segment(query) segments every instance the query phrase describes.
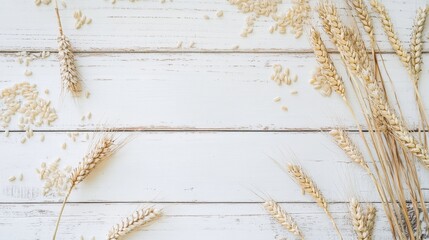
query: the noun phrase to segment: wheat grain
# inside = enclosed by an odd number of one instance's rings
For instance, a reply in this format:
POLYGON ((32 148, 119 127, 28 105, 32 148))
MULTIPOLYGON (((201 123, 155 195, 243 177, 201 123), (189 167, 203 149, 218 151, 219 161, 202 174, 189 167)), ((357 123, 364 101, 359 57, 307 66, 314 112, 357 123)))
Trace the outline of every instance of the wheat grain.
POLYGON ((219 17, 219 18, 224 16, 224 12, 220 10, 218 12, 217 10, 216 16, 219 17))
POLYGON ((300 239, 304 239, 303 233, 301 231, 298 227, 298 226, 292 217, 283 210, 275 201, 271 200, 270 201, 266 201, 263 205, 266 211, 282 226, 291 233, 300 238, 300 239))
POLYGON ((337 225, 334 220, 328 208, 328 204, 327 201, 320 190, 317 187, 313 181, 308 175, 304 173, 303 169, 300 166, 291 164, 288 167, 288 171, 289 173, 296 182, 301 188, 304 193, 310 195, 323 210, 324 210, 328 217, 331 221, 336 231, 340 238, 342 240, 342 236, 337 225))
POLYGON ((16 180, 16 176, 10 176, 8 179, 9 182, 14 182, 16 180))
POLYGON ((383 4, 382 4, 376 0, 371 0, 370 4, 380 17, 383 28, 385 32, 388 37, 390 43, 393 48, 398 56, 399 56, 401 61, 405 66, 408 69, 410 65, 410 56, 404 48, 401 41, 400 41, 393 28, 393 23, 392 23, 389 15, 383 4))
POLYGON ((278 102, 281 101, 281 97, 278 96, 273 99, 274 102, 278 102))
POLYGON ((313 28, 311 28, 310 33, 311 37, 311 41, 316 58, 321 68, 321 74, 326 77, 327 80, 332 89, 342 96, 345 99, 345 91, 344 84, 341 78, 338 74, 336 69, 332 61, 329 56, 328 52, 322 40, 319 32, 313 28))
POLYGON ((320 67, 318 67, 312 77, 310 81, 310 83, 315 89, 320 91, 320 93, 324 96, 330 96, 332 93, 332 89, 327 77, 322 74, 322 71, 320 67))
POLYGON ((340 129, 334 129, 329 132, 329 133, 334 139, 338 146, 342 149, 352 161, 358 164, 366 170, 369 171, 369 167, 365 161, 363 156, 361 152, 352 141, 349 137, 346 132, 340 129))
POLYGON ((372 45, 376 44, 375 43, 374 29, 371 17, 370 17, 367 6, 366 5, 363 0, 350 0, 362 24, 366 33, 369 35, 371 42, 372 45))
POLYGON ((282 107, 281 105, 281 109, 286 112, 288 111, 288 107, 283 105, 282 107))
POLYGON ((136 211, 130 216, 124 219, 119 223, 114 226, 110 231, 107 236, 108 240, 117 240, 119 239, 128 233, 138 228, 148 224, 158 219, 163 213, 159 210, 151 208, 143 208, 136 211))
POLYGON ((423 31, 425 23, 429 9, 429 6, 425 6, 427 7, 417 9, 417 15, 414 24, 413 31, 411 36, 410 49, 410 70, 413 75, 416 82, 418 81, 419 77, 422 67, 423 35, 423 31))

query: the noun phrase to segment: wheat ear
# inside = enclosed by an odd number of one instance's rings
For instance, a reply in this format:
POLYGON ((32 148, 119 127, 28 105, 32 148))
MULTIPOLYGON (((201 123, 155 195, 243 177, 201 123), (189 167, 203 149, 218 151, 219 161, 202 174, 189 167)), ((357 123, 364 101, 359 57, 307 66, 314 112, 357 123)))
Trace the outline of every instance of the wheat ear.
POLYGON ((341 239, 343 239, 338 227, 333 218, 328 208, 328 204, 322 193, 317 187, 311 178, 307 175, 304 172, 300 166, 290 164, 288 167, 288 171, 289 173, 301 188, 303 192, 311 196, 322 209, 324 210, 328 217, 331 221, 336 231, 340 238, 341 239))
POLYGON ((385 6, 376 0, 371 0, 370 4, 373 8, 378 14, 380 16, 382 25, 385 32, 388 37, 390 43, 392 47, 400 58, 401 62, 404 64, 407 69, 409 69, 410 63, 410 56, 406 50, 404 48, 401 41, 400 41, 393 28, 393 24, 387 11, 385 8, 385 6))
POLYGON ((329 84, 333 90, 337 92, 341 96, 345 99, 345 89, 344 84, 341 78, 338 74, 336 69, 332 61, 329 56, 328 52, 325 45, 322 40, 319 32, 312 27, 310 31, 311 38, 311 42, 313 47, 313 50, 316 56, 317 61, 321 67, 322 73, 327 79, 329 84))
POLYGON ((362 167, 367 171, 370 171, 368 165, 365 161, 363 156, 361 152, 357 147, 352 141, 346 132, 340 129, 334 129, 329 132, 329 133, 334 139, 337 144, 347 155, 352 161, 358 164, 362 167))
POLYGON ((351 0, 351 2, 363 26, 365 31, 369 36, 370 37, 371 45, 374 46, 375 42, 374 28, 373 25, 372 20, 369 14, 368 9, 366 5, 363 0, 351 0))
POLYGON ((79 96, 82 90, 82 85, 80 77, 76 67, 75 62, 73 50, 70 42, 63 32, 61 21, 58 8, 57 2, 56 0, 55 10, 58 22, 59 28, 59 36, 57 40, 58 44, 58 56, 60 67, 60 73, 62 84, 63 90, 67 90, 74 96, 79 96))
POLYGON ((411 63, 410 68, 416 82, 418 81, 419 77, 422 67, 422 62, 423 40, 423 31, 429 8, 427 5, 426 7, 417 9, 417 15, 415 20, 412 34, 411 38, 410 49, 410 54, 411 58, 410 63, 411 63))
POLYGON ((374 205, 369 205, 367 209, 366 218, 366 222, 368 233, 368 239, 372 239, 374 229, 375 225, 376 213, 376 209, 374 205))
POLYGON ((117 240, 119 239, 128 233, 138 228, 148 224, 158 219, 162 214, 161 210, 150 208, 143 208, 136 211, 130 216, 124 219, 119 223, 112 227, 108 234, 108 240, 117 240))
POLYGON ((266 201, 263 205, 266 211, 282 226, 291 233, 295 235, 297 237, 301 239, 304 239, 303 233, 301 231, 298 227, 298 226, 291 216, 287 213, 274 201, 270 200, 271 201, 266 201))
POLYGON ((114 138, 112 134, 107 134, 101 138, 83 159, 76 168, 74 168, 71 174, 69 179, 70 185, 69 189, 64 199, 57 221, 53 237, 53 240, 56 240, 56 235, 58 231, 59 225, 65 205, 73 189, 89 175, 95 168, 101 162, 106 160, 112 156, 123 144, 121 143, 118 144, 114 138))
POLYGON ((349 209, 352 219, 353 228, 358 238, 358 240, 368 240, 369 233, 368 232, 368 228, 367 224, 366 217, 363 211, 360 203, 354 198, 352 198, 350 202, 349 209))

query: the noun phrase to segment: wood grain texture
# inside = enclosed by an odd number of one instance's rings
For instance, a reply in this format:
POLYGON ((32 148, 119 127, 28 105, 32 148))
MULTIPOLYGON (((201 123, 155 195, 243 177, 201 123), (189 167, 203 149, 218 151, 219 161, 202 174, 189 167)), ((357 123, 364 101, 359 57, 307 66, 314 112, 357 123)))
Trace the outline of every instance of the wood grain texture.
MULTIPOLYGON (((165 216, 148 227, 131 234, 126 238, 130 240, 145 239, 204 239, 210 240, 227 239, 266 239, 279 240, 284 238, 293 239, 291 235, 267 215, 259 203, 245 204, 163 204, 153 203, 149 204, 135 203, 99 203, 95 204, 68 204, 64 214, 58 237, 65 240, 79 239, 81 235, 90 240, 93 236, 97 239, 104 239, 111 226, 128 214, 142 206, 154 206, 164 208, 165 216)), ((0 232, 8 236, 13 236, 15 240, 27 240, 29 235, 34 239, 50 239, 59 207, 59 204, 30 204, 8 205, 0 204, 0 232), (25 230, 16 231, 16 224, 17 225, 26 226, 25 230)), ((305 234, 306 239, 338 239, 325 215, 315 204, 292 203, 280 204, 293 216, 305 234)), ((331 204, 332 212, 345 239, 355 239, 349 218, 347 204, 331 204)), ((391 239, 389 227, 385 217, 377 216, 374 239, 381 240, 391 239)), ((376 204, 377 209, 381 208, 380 204, 376 204)))
MULTIPOLYGON (((108 163, 103 163, 85 180, 71 196, 70 201, 85 202, 149 201, 170 202, 261 202, 261 197, 286 202, 312 202, 311 198, 301 195, 300 189, 279 166, 276 162, 282 165, 292 162, 299 162, 313 178, 328 200, 334 202, 343 202, 356 195, 368 201, 379 201, 378 195, 363 170, 351 162, 331 140, 327 133, 218 133, 214 132, 192 133, 181 132, 177 133, 134 133, 133 140, 116 154, 108 163)), ((1 160, 0 179, 2 183, 0 191, 0 202, 43 202, 62 201, 61 197, 44 197, 40 194, 42 183, 33 169, 39 167, 42 161, 51 162, 60 157, 64 165, 75 166, 85 153, 90 144, 82 134, 77 142, 73 143, 65 133, 45 133, 46 139, 43 144, 38 141, 38 135, 23 145, 19 143, 23 133, 12 133, 8 139, 1 138, 0 150, 3 154, 1 160), (14 174, 18 175, 22 172, 26 180, 9 183, 7 179, 14 174), (67 143, 67 151, 60 148, 63 142, 67 143)), ((429 173, 418 164, 421 179, 427 179, 429 173)), ((422 181, 422 189, 426 194, 429 186, 427 181, 422 181)))
MULTIPOLYGON (((276 33, 271 35, 268 30, 275 22, 270 18, 262 17, 256 21, 254 32, 247 39, 239 36, 245 25, 247 15, 243 14, 225 0, 205 0, 201 1, 187 0, 176 0, 162 4, 157 0, 129 2, 128 0, 123 0, 112 6, 109 1, 67 1, 68 8, 61 11, 64 30, 71 40, 77 51, 196 51, 200 52, 211 51, 232 51, 234 46, 239 45, 241 51, 272 51, 276 52, 297 51, 310 51, 311 47, 305 36, 297 40, 292 34, 283 35, 276 33), (84 26, 78 30, 74 29, 73 11, 82 9, 84 14, 93 19, 93 24, 84 26), (215 13, 220 10, 224 11, 224 17, 218 19, 215 13), (176 49, 178 41, 183 41, 184 49, 176 49), (195 42, 195 48, 189 48, 190 42, 195 42), (209 16, 211 20, 204 20, 205 15, 209 16)), ((4 4, 0 10, 0 17, 5 24, 0 25, 1 40, 0 51, 44 50, 56 50, 57 27, 54 14, 53 5, 36 7, 32 1, 22 0, 17 0, 12 4, 4 4)), ((400 38, 408 47, 412 29, 412 24, 417 8, 424 5, 426 1, 385 0, 386 7, 391 15, 400 38)), ((387 39, 382 30, 379 19, 375 19, 376 38, 381 51, 392 51, 387 39)), ((342 1, 336 1, 339 6, 343 8, 340 12, 345 21, 352 22, 351 13, 346 11, 346 4, 342 1)), ((292 5, 290 0, 281 5, 279 12, 284 12, 292 5)), ((317 21, 316 14, 312 20, 317 21)), ((311 5, 315 5, 317 1, 313 1, 311 5)))
MULTIPOLYGON (((78 54, 76 60, 87 89, 91 92, 91 97, 76 102, 69 96, 61 95, 58 63, 54 55, 44 60, 36 60, 27 68, 33 72, 33 77, 25 77, 23 73, 26 68, 16 62, 16 57, 12 54, 0 54, 0 84, 5 87, 10 86, 17 82, 26 81, 37 84, 42 97, 50 99, 58 111, 59 119, 50 127, 42 127, 37 129, 47 130, 95 129, 102 124, 106 127, 146 130, 168 129, 193 130, 197 129, 224 130, 275 130, 308 129, 316 130, 338 126, 355 129, 355 123, 349 111, 338 95, 334 94, 330 98, 322 97, 308 82, 316 67, 313 54, 277 54, 213 53, 199 54, 195 53, 183 54, 173 53, 123 54, 78 54), (291 86, 278 86, 271 78, 274 64, 280 64, 290 69, 292 75, 297 74, 300 80, 291 86), (92 121, 81 121, 81 117, 92 111, 92 121), (283 100, 277 104, 272 100, 279 95, 283 100), (44 89, 49 89, 51 93, 48 97, 43 94, 44 89), (290 110, 286 113, 280 109, 283 104, 290 110), (296 96, 289 93, 293 90, 299 91, 296 96)), ((402 110, 411 129, 418 125, 418 113, 415 105, 412 85, 411 81, 395 54, 384 54, 384 60, 401 103, 407 105, 402 110)), ((359 109, 354 98, 352 89, 338 55, 333 56, 341 74, 345 79, 347 92, 357 114, 359 109)), ((425 64, 419 88, 422 93, 429 91, 429 82, 424 80, 429 77, 425 64)), ((19 117, 15 117, 15 123, 10 126, 10 130, 16 130, 19 117)), ((428 95, 423 94, 423 103, 429 103, 428 95)), ((386 86, 390 93, 393 85, 388 82, 386 86)), ((429 54, 423 57, 424 62, 429 62, 429 54)))

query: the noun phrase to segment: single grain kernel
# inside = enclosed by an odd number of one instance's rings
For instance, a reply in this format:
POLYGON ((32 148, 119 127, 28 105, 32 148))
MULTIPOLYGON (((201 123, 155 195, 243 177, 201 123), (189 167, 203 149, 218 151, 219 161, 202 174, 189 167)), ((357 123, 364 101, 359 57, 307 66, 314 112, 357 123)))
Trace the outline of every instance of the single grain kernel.
POLYGON ((223 11, 219 10, 216 14, 216 16, 220 18, 221 17, 223 17, 224 13, 223 11))
POLYGON ((282 106, 281 109, 284 111, 288 111, 288 108, 286 106, 282 106))
POLYGON ((273 101, 275 102, 279 102, 281 99, 282 98, 278 96, 274 98, 273 101))
POLYGON ((9 182, 12 182, 16 180, 16 177, 14 176, 12 176, 8 178, 9 182))

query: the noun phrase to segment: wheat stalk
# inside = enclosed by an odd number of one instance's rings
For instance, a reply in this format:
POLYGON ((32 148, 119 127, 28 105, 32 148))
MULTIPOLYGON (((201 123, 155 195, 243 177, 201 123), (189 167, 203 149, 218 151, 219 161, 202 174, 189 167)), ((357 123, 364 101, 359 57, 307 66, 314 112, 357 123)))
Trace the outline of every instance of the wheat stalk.
POLYGON ((416 82, 418 81, 422 66, 422 62, 423 40, 423 31, 429 8, 427 5, 426 7, 417 9, 417 15, 414 24, 410 45, 410 69, 413 75, 416 82))
POLYGON ((328 208, 328 204, 322 193, 317 187, 311 178, 307 175, 304 172, 300 166, 290 164, 288 167, 288 171, 290 175, 291 175, 301 188, 303 192, 311 196, 322 209, 324 210, 328 217, 331 221, 336 231, 340 238, 341 239, 343 239, 338 227, 333 218, 328 208))
POLYGON ((138 228, 148 224, 158 219, 162 214, 161 210, 150 208, 143 208, 136 211, 130 216, 124 219, 119 223, 112 227, 108 234, 108 240, 117 240, 119 239, 128 233, 138 228))
POLYGON ((365 161, 363 156, 361 152, 357 147, 352 141, 345 131, 344 131, 340 129, 334 129, 329 132, 329 133, 334 139, 337 144, 348 156, 352 161, 358 164, 362 167, 367 171, 370 172, 369 167, 367 163, 365 161))
POLYGON ((53 237, 53 240, 55 240, 62 214, 64 210, 65 205, 73 189, 89 175, 95 168, 98 165, 102 162, 108 159, 118 150, 122 147, 124 142, 118 143, 115 139, 112 134, 107 134, 102 136, 95 145, 83 159, 76 168, 74 168, 69 178, 70 186, 68 191, 64 199, 57 221, 53 237))
POLYGON ((385 6, 376 0, 371 0, 370 4, 373 8, 378 14, 380 16, 382 25, 385 32, 388 37, 390 43, 395 52, 400 58, 401 62, 404 64, 407 69, 409 69, 410 63, 410 56, 406 50, 404 48, 401 41, 400 41, 393 28, 393 24, 387 11, 385 8, 385 6))
POLYGON ((69 91, 73 96, 77 96, 81 93, 82 89, 82 85, 80 77, 76 67, 75 62, 73 50, 70 42, 66 36, 64 35, 60 18, 58 7, 56 0, 55 10, 59 27, 59 37, 57 38, 58 46, 58 57, 60 65, 60 72, 62 83, 62 88, 69 91))
POLYGON ((353 228, 358 237, 358 240, 367 240, 368 233, 368 229, 365 217, 365 215, 363 212, 361 205, 357 199, 353 198, 352 198, 349 205, 349 210, 351 214, 352 220, 353 228))
POLYGON ((270 200, 271 201, 266 201, 263 205, 266 211, 281 225, 288 231, 301 239, 305 239, 301 231, 298 227, 298 226, 291 216, 287 213, 274 201, 270 200))
POLYGON ((313 50, 316 56, 316 59, 320 65, 322 74, 327 78, 328 82, 332 89, 345 98, 345 91, 344 84, 341 78, 338 74, 336 69, 332 61, 329 56, 327 49, 322 40, 319 32, 312 27, 310 31, 311 38, 311 42, 313 47, 313 50))
POLYGON ((371 45, 374 46, 375 42, 374 28, 373 25, 372 20, 369 14, 368 9, 366 5, 363 0, 351 0, 351 2, 363 26, 365 31, 369 36, 371 41, 371 45))

